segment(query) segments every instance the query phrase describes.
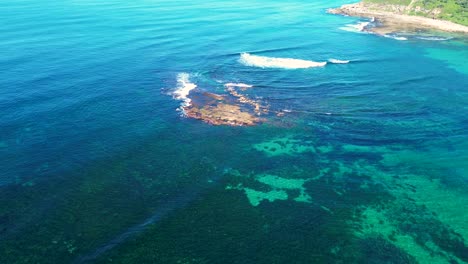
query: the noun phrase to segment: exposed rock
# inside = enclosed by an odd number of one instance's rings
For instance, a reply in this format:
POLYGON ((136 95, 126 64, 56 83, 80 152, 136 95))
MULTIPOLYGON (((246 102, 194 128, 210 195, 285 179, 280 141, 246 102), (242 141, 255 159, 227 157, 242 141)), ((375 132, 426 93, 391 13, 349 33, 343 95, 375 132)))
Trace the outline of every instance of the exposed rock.
POLYGON ((184 109, 187 116, 193 118, 202 120, 207 123, 215 125, 247 126, 251 126, 261 122, 261 119, 253 115, 248 112, 242 111, 240 106, 226 103, 219 103, 214 105, 206 105, 201 107, 191 106, 184 109))
POLYGON ((236 90, 243 90, 253 87, 250 85, 239 83, 229 83, 225 85, 227 94, 223 95, 207 92, 199 92, 195 91, 190 94, 190 104, 181 108, 186 116, 192 118, 198 119, 210 124, 215 125, 246 126, 252 126, 263 121, 263 119, 258 117, 269 112, 267 107, 262 106, 260 102, 251 99, 236 90))
MULTIPOLYGON (((421 29, 432 29, 450 32, 464 33, 468 33, 468 27, 463 25, 457 24, 449 21, 441 20, 425 17, 408 15, 407 7, 396 5, 368 3, 359 2, 359 3, 344 5, 338 8, 326 10, 329 13, 350 16, 373 18, 381 22, 381 26, 368 29, 372 32, 383 35, 394 32, 409 31, 415 31, 421 29)), ((440 11, 434 10, 433 12, 438 12, 440 11)))

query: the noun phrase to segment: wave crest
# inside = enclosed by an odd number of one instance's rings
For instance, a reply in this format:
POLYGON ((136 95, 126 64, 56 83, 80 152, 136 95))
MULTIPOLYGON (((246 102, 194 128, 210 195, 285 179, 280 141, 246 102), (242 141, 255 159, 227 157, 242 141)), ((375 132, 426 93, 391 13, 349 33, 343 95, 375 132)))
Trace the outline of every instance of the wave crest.
POLYGON ((328 62, 318 62, 298 59, 286 58, 279 58, 262 56, 252 55, 248 53, 242 53, 240 56, 239 62, 247 66, 266 68, 274 68, 293 69, 308 68, 317 67, 321 67, 325 66, 328 62))
POLYGON ((405 37, 392 34, 386 34, 382 36, 384 36, 384 37, 393 39, 401 41, 405 41, 409 39, 405 37))
POLYGON ((247 88, 252 88, 253 86, 248 84, 242 83, 227 83, 223 85, 226 87, 232 87, 247 88))
POLYGON ((346 64, 350 62, 349 60, 343 60, 333 59, 334 58, 327 60, 331 63, 336 64, 346 64))
POLYGON ((366 28, 370 25, 371 22, 367 21, 368 22, 359 22, 355 24, 347 24, 346 26, 342 27, 339 28, 342 30, 343 30, 351 32, 364 32, 366 28))
POLYGON ((189 106, 191 103, 191 99, 187 97, 189 96, 191 90, 195 89, 198 86, 195 84, 190 82, 190 75, 187 73, 179 73, 177 76, 177 87, 175 91, 174 90, 173 95, 175 99, 183 101, 181 106, 183 107, 185 106, 189 106))
POLYGON ((416 36, 417 39, 425 40, 430 41, 444 41, 454 39, 451 37, 446 37, 430 36, 416 36))

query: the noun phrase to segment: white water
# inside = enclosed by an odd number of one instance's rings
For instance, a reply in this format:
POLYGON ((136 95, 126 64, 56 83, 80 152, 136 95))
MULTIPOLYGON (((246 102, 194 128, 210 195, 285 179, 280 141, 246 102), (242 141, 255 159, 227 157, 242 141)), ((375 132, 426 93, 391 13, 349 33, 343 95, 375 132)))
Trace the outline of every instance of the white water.
POLYGON ((404 41, 409 40, 405 37, 401 37, 392 35, 383 35, 384 37, 389 38, 396 39, 394 40, 404 41))
POLYGON ((417 36, 415 37, 422 40, 435 41, 444 41, 452 39, 451 37, 445 37, 429 36, 417 36))
POLYGON ((346 64, 350 62, 349 60, 343 60, 333 59, 334 58, 327 60, 331 63, 336 64, 346 64))
POLYGON ((239 62, 247 66, 266 68, 274 68, 293 69, 308 68, 317 67, 321 67, 325 66, 327 62, 318 62, 298 59, 286 58, 279 58, 262 56, 252 55, 248 53, 242 53, 240 56, 239 62))
POLYGON ((226 87, 232 87, 247 88, 252 88, 253 86, 248 84, 240 83, 227 83, 223 85, 226 87))
POLYGON ((348 24, 345 26, 339 28, 342 30, 353 32, 363 32, 366 26, 367 26, 371 23, 369 22, 360 22, 356 24, 348 24))
POLYGON ((177 88, 173 93, 174 98, 183 101, 181 106, 188 106, 191 104, 191 100, 188 96, 191 90, 195 89, 197 87, 196 84, 190 82, 189 77, 190 79, 190 75, 187 73, 179 73, 177 76, 177 88))

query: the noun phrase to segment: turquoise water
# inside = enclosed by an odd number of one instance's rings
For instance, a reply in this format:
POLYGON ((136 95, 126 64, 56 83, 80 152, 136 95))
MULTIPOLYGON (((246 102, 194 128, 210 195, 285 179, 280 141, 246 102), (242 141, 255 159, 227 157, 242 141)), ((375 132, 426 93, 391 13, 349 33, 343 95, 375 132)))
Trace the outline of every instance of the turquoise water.
POLYGON ((468 115, 467 39, 459 35, 443 41, 409 37, 404 41, 344 30, 362 21, 357 18, 328 15, 325 10, 351 1, 206 1, 91 1, 85 0, 59 1, 5 0, 0 7, 0 182, 0 263, 464 263, 468 263, 468 115), (192 92, 226 93, 224 83, 244 83, 254 86, 243 92, 271 110, 260 125, 248 127, 215 126, 186 117, 178 110, 183 102, 174 98, 174 92, 181 89, 180 77, 183 72, 196 87, 192 92), (332 58, 351 62, 299 69, 269 68, 250 66, 240 60, 242 53, 271 58, 291 58, 323 63, 332 58))

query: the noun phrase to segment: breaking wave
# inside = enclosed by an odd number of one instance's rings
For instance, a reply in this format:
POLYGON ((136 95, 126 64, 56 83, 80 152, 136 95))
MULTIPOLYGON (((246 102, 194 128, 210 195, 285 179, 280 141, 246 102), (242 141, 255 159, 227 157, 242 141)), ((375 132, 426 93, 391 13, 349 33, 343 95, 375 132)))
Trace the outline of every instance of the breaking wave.
POLYGON ((394 40, 404 41, 408 40, 408 38, 400 36, 395 35, 391 35, 385 34, 387 35, 383 35, 384 37, 389 38, 396 39, 394 40))
POLYGON ((175 99, 183 101, 181 106, 188 106, 191 104, 191 100, 188 96, 191 90, 195 89, 198 86, 195 84, 190 82, 190 75, 187 73, 179 73, 177 76, 177 87, 175 91, 174 90, 173 95, 175 99))
POLYGON ((356 24, 348 24, 345 26, 339 28, 342 30, 353 32, 363 32, 366 28, 372 22, 366 21, 368 22, 360 22, 356 24))
POLYGON ((223 85, 226 87, 232 87, 247 88, 252 88, 253 86, 248 84, 240 83, 227 83, 223 85))
POLYGON ((318 62, 298 59, 286 58, 279 58, 262 56, 252 55, 248 53, 242 53, 240 56, 239 62, 247 66, 266 68, 274 68, 293 69, 308 68, 317 67, 321 67, 325 66, 328 62, 318 62))
POLYGON ((430 41, 444 41, 454 39, 451 37, 446 37, 430 36, 416 36, 417 39, 425 40, 430 41))
POLYGON ((333 59, 334 58, 327 60, 331 63, 336 64, 346 64, 350 62, 349 60, 343 60, 333 59))

